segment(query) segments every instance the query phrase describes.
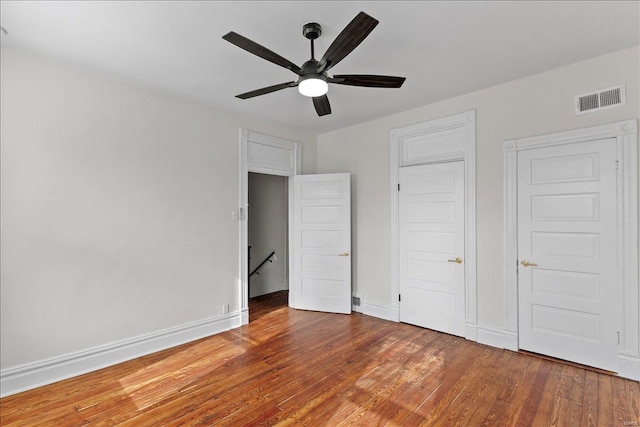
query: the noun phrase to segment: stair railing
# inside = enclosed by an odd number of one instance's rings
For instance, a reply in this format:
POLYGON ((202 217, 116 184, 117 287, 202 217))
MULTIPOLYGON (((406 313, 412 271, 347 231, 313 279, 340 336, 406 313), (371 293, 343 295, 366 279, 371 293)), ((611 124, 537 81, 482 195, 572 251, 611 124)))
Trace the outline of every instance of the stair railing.
POLYGON ((259 271, 262 266, 268 262, 273 262, 273 259, 271 258, 275 258, 275 251, 272 251, 267 257, 250 273, 249 277, 253 276, 255 274, 260 274, 259 271))

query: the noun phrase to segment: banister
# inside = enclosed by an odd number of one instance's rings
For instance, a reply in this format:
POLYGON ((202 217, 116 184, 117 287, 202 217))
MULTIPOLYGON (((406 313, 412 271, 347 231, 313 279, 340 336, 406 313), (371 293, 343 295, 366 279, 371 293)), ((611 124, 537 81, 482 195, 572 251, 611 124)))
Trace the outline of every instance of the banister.
POLYGON ((272 251, 258 266, 250 273, 249 277, 250 277, 254 274, 259 274, 258 270, 268 261, 270 262, 274 262, 273 261, 271 258, 275 255, 275 251, 272 251))

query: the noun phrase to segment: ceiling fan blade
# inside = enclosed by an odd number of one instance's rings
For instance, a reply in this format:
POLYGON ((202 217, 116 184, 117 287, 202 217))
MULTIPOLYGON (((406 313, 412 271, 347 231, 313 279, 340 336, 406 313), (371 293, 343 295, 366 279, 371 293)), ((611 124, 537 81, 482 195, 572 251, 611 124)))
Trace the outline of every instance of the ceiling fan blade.
POLYGON ((302 75, 302 69, 295 64, 265 47, 241 35, 234 32, 230 32, 222 37, 222 38, 231 43, 249 52, 275 64, 288 69, 299 75, 302 75))
POLYGON ((321 96, 312 98, 314 106, 318 115, 318 116, 322 116, 326 115, 331 114, 331 107, 327 95, 323 95, 321 96))
POLYGON ((339 62, 358 46, 369 34, 377 25, 379 21, 363 12, 360 12, 343 30, 336 38, 329 47, 320 61, 322 71, 328 70, 334 66, 339 62))
POLYGON ((242 99, 246 99, 266 94, 287 88, 297 86, 296 82, 292 81, 292 82, 283 83, 255 90, 238 95, 235 97, 242 99))
POLYGON ((405 77, 374 75, 335 75, 327 80, 331 83, 346 85, 382 88, 400 88, 406 79, 405 77))

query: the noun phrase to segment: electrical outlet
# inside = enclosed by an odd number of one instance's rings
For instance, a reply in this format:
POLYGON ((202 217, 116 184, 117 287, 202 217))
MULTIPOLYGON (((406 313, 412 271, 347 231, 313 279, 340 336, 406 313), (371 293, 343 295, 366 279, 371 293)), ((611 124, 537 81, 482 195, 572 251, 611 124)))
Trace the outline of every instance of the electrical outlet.
POLYGON ((222 309, 223 313, 224 314, 228 314, 229 312, 229 304, 224 304, 222 309))

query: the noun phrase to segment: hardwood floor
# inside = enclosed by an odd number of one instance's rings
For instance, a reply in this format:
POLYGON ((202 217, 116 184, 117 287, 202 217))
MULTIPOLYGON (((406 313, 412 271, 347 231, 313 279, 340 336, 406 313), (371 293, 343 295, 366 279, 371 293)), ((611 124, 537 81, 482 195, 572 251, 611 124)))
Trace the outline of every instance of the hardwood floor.
POLYGON ((610 426, 637 425, 640 420, 640 383, 539 358, 477 344, 460 338, 408 325, 385 321, 355 313, 351 316, 291 310, 286 305, 286 292, 250 301, 251 322, 247 326, 78 377, 2 399, 0 403, 0 426, 70 426, 93 425, 150 426, 194 425, 371 426, 450 426, 610 426))

